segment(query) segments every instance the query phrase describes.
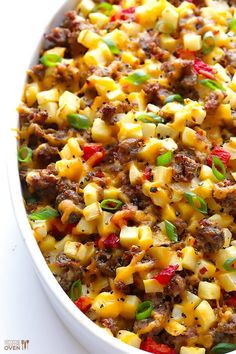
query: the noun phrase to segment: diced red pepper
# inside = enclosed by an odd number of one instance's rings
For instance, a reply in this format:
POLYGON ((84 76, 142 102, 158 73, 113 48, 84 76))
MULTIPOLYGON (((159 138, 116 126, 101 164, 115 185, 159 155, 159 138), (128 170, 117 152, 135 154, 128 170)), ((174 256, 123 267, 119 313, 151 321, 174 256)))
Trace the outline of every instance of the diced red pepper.
POLYGON ((207 162, 208 166, 212 167, 212 160, 213 156, 215 156, 217 157, 222 161, 225 166, 226 167, 227 167, 231 157, 230 153, 226 151, 222 148, 218 146, 216 146, 211 152, 207 160, 207 162))
POLYGON ((110 22, 113 22, 119 19, 125 21, 123 20, 131 19, 132 15, 135 13, 135 9, 137 8, 134 7, 130 7, 126 9, 122 9, 121 12, 117 13, 112 16, 111 15, 110 22))
POLYGON ((95 177, 99 178, 103 178, 105 176, 103 172, 100 170, 95 172, 95 177))
POLYGON ((193 51, 185 50, 181 48, 177 50, 176 56, 182 59, 194 59, 195 57, 195 52, 193 51))
POLYGON ((86 296, 81 296, 74 302, 77 307, 84 313, 86 313, 90 308, 92 304, 92 302, 90 298, 86 296))
POLYGON ((169 283, 174 275, 177 269, 178 269, 178 265, 170 265, 164 269, 153 278, 154 279, 158 281, 161 285, 165 285, 169 284, 169 283))
POLYGON ((147 337, 141 344, 140 349, 146 351, 150 353, 157 354, 176 354, 176 351, 168 346, 164 344, 159 344, 154 341, 151 337, 147 337))
POLYGON ((207 268, 206 267, 202 267, 199 271, 200 274, 203 275, 207 272, 207 268))
POLYGON ((212 68, 208 65, 198 58, 195 58, 193 67, 196 73, 200 74, 204 76, 214 80, 215 78, 214 72, 212 68))
POLYGON ((152 177, 152 172, 151 168, 147 167, 146 167, 143 173, 144 180, 145 179, 149 181, 151 181, 152 177))
POLYGON ((119 247, 119 245, 120 241, 118 236, 114 233, 113 233, 109 235, 103 242, 105 248, 115 249, 115 248, 119 247))
POLYGON ((232 296, 225 301, 225 303, 229 306, 236 307, 236 292, 233 292, 232 296))
POLYGON ((102 145, 98 144, 93 144, 89 145, 85 145, 83 148, 84 155, 83 156, 84 160, 86 160, 86 161, 96 154, 97 154, 97 156, 94 160, 93 162, 93 166, 96 165, 104 158, 105 154, 105 150, 102 145))

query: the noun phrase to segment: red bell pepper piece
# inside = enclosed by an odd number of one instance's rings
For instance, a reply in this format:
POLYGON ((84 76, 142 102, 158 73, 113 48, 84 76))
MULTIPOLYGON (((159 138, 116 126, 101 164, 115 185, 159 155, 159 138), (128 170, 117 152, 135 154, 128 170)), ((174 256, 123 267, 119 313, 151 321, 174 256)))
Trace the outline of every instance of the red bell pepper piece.
POLYGON ((229 152, 226 151, 222 148, 218 146, 216 146, 211 152, 207 160, 207 163, 211 168, 212 164, 212 160, 213 156, 215 156, 219 158, 223 163, 225 166, 226 167, 227 167, 231 156, 229 152))
POLYGON ((92 302, 90 298, 86 296, 81 296, 74 302, 77 307, 84 313, 86 313, 90 308, 92 304, 92 302))
POLYGON ((88 145, 85 145, 83 148, 84 155, 83 156, 84 160, 86 160, 86 161, 90 158, 95 154, 99 152, 101 154, 96 154, 99 156, 93 162, 93 166, 97 164, 104 158, 105 154, 105 150, 102 145, 98 144, 92 144, 88 145))
POLYGON ((144 180, 145 179, 149 181, 151 181, 152 175, 151 170, 152 172, 151 168, 147 167, 146 167, 143 173, 144 180))
POLYGON ((232 296, 225 301, 225 303, 229 306, 236 307, 236 292, 233 292, 232 296))
POLYGON ((214 80, 215 78, 214 72, 212 68, 208 65, 198 58, 195 58, 193 67, 196 73, 200 74, 204 76, 214 80))
POLYGON ((120 242, 119 237, 114 233, 113 233, 109 235, 103 242, 105 248, 109 248, 114 249, 118 247, 120 242))
POLYGON ((110 21, 111 22, 113 22, 119 19, 122 20, 126 20, 130 18, 131 18, 131 16, 135 13, 135 9, 137 8, 134 7, 129 7, 131 8, 123 9, 122 8, 121 12, 114 14, 116 15, 111 16, 110 21))
POLYGON ((146 351, 150 353, 157 354, 176 354, 176 351, 168 346, 164 344, 159 344, 154 341, 151 337, 147 337, 141 344, 140 349, 146 351))
POLYGON ((178 265, 170 265, 164 269, 153 278, 153 279, 157 280, 160 284, 165 285, 169 284, 169 283, 174 275, 176 270, 178 269, 178 265))
POLYGON ((199 271, 200 274, 203 275, 207 272, 207 268, 206 267, 202 267, 199 271))

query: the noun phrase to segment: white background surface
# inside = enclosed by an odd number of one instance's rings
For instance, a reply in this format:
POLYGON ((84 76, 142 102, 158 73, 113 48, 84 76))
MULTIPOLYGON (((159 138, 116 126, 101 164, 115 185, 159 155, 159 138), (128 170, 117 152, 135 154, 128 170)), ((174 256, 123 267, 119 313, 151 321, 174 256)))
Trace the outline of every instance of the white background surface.
POLYGON ((15 220, 11 204, 7 183, 5 160, 7 159, 7 132, 12 126, 12 115, 18 103, 11 100, 11 93, 17 85, 27 67, 44 27, 52 16, 54 9, 64 2, 62 0, 13 0, 1 1, 0 10, 0 34, 1 38, 0 63, 1 78, 0 95, 0 115, 1 119, 0 138, 1 163, 0 168, 0 286, 0 353, 18 353, 22 351, 4 351, 4 340, 29 339, 29 350, 24 352, 28 354, 86 354, 87 352, 77 343, 58 318, 45 295, 33 270, 31 260, 24 245, 15 220))

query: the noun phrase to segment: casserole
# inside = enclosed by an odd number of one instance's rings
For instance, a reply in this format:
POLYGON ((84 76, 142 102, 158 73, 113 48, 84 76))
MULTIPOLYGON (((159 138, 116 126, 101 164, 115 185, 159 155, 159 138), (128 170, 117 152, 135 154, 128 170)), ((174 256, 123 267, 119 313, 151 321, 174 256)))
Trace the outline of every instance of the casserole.
MULTIPOLYGON (((19 109, 22 121, 21 140, 35 150, 35 142, 29 139, 36 128, 38 136, 53 142, 52 146, 59 146, 54 135, 55 124, 66 128, 69 140, 60 152, 61 159, 48 170, 33 170, 46 162, 39 159, 48 144, 39 145, 32 158, 34 165, 24 168, 31 159, 32 150, 22 145, 17 155, 22 166, 23 182, 27 184, 25 197, 32 228, 50 267, 59 280, 63 280, 59 267, 64 267, 65 262, 81 264, 84 272, 80 279, 86 279, 86 272, 95 265, 95 280, 85 283, 89 296, 85 297, 92 302, 92 312, 88 312, 99 324, 100 318, 120 316, 129 319, 130 311, 139 323, 134 322, 136 346, 143 340, 141 347, 146 349, 158 344, 148 343, 151 337, 141 336, 153 328, 152 335, 157 335, 163 329, 168 339, 180 336, 194 324, 195 334, 188 333, 189 342, 210 347, 214 336, 206 333, 209 329, 215 327, 218 317, 223 323, 216 328, 216 334, 222 331, 227 339, 234 334, 234 315, 231 308, 222 313, 220 307, 226 301, 220 287, 227 292, 235 291, 234 276, 235 245, 232 239, 235 190, 234 161, 230 162, 232 177, 226 170, 230 160, 234 160, 234 138, 229 131, 221 135, 221 131, 213 128, 219 143, 215 144, 211 129, 212 112, 217 112, 218 119, 233 124, 229 108, 235 105, 233 92, 223 86, 229 82, 218 72, 222 68, 215 64, 214 70, 200 59, 202 55, 212 65, 215 59, 206 56, 215 49, 216 38, 212 30, 201 34, 187 33, 181 34, 186 51, 183 55, 196 56, 187 50, 195 50, 199 56, 191 60, 179 59, 165 63, 164 58, 170 58, 168 51, 160 49, 149 31, 141 35, 136 57, 128 52, 122 53, 122 63, 114 62, 111 73, 120 83, 106 76, 107 70, 95 70, 89 66, 112 61, 112 54, 119 56, 126 40, 125 31, 133 38, 128 48, 134 51, 135 45, 134 29, 150 27, 153 19, 148 18, 149 5, 153 8, 155 18, 161 14, 161 19, 157 24, 157 31, 164 47, 175 47, 178 41, 165 35, 169 25, 176 31, 179 13, 185 19, 184 11, 196 6, 185 4, 178 10, 164 1, 128 8, 120 14, 116 7, 110 21, 115 22, 108 26, 113 28, 121 18, 132 22, 134 12, 139 23, 130 28, 124 25, 124 31, 116 30, 104 37, 92 31, 86 21, 70 12, 67 16, 64 33, 82 23, 77 40, 82 46, 82 50, 89 48, 83 59, 90 71, 88 79, 83 81, 83 64, 80 71, 85 88, 78 92, 78 96, 67 91, 60 96, 57 88, 47 90, 52 84, 45 78, 46 91, 40 91, 33 75, 40 77, 42 68, 58 66, 51 78, 56 81, 65 80, 70 88, 71 76, 77 69, 64 72, 68 59, 61 65, 62 48, 55 48, 42 54, 40 67, 35 67, 29 75, 32 81, 26 85, 25 98, 31 108, 37 100, 40 109, 45 109, 48 129, 45 133, 35 124, 25 124, 24 119, 42 119, 32 107, 33 118, 26 107, 19 109), (59 210, 61 217, 59 234, 64 233, 64 227, 61 223, 74 226, 53 249, 58 236, 53 223, 49 225, 49 233, 45 235, 38 234, 36 220, 43 220, 45 192, 55 209, 46 209, 50 219, 57 219, 59 210), (90 168, 112 153, 114 166, 103 164, 105 174, 101 170, 95 175, 90 173, 90 168), (59 180, 58 191, 62 187, 62 195, 53 196, 44 183, 59 180), (111 249, 118 247, 121 260, 119 269, 108 261, 113 255, 111 249), (101 145, 91 144, 91 136, 78 136, 76 130, 85 130, 92 124, 92 140, 106 146, 106 152, 101 145), (96 271, 103 282, 101 289, 111 289, 98 294, 95 289, 96 271), (126 101, 121 107, 105 104, 103 99, 126 101), (89 184, 92 178, 107 179, 107 168, 111 176, 106 181, 112 185, 108 187, 104 181, 89 184), (115 142, 118 127, 118 150, 113 154, 108 145, 115 142), (94 95, 94 87, 96 92, 94 102, 86 101, 86 90, 94 95), (86 207, 79 209, 78 194, 82 193, 86 207), (62 253, 54 260, 55 250, 59 249, 63 243, 62 253), (162 64, 146 60, 145 56, 157 58, 162 64), (210 130, 208 137, 199 126, 203 123, 208 113, 203 129, 210 130), (117 220, 118 216, 126 214, 131 223, 126 220, 117 220), (31 194, 41 197, 32 203, 29 198, 31 194), (199 84, 208 88, 209 96, 204 96, 204 91, 199 84), (163 325, 157 324, 155 314, 164 321, 163 325), (64 179, 81 182, 76 187, 64 179), (144 70, 128 74, 140 65, 144 70), (161 308, 168 313, 167 318, 159 312, 161 308), (127 171, 124 166, 128 167, 129 180, 125 179, 127 171), (117 78, 118 63, 122 66, 117 78), (193 307, 186 312, 186 304, 193 307), (174 300, 171 318, 169 312, 174 300), (145 301, 141 304, 137 294, 145 301), (186 92, 188 88, 195 85, 194 89, 186 92), (220 142, 225 142, 224 148, 220 147, 220 142), (151 302, 158 300, 155 308, 151 302), (148 103, 146 112, 143 101, 148 103), (131 257, 130 265, 125 256, 131 257), (112 279, 115 267, 116 277, 112 279), (116 121, 110 120, 114 114, 116 121), (114 305, 109 308, 109 300, 114 305), (56 107, 56 114, 51 112, 56 107), (151 202, 159 208, 152 207, 151 202), (210 78, 200 80, 204 76, 210 78)), ((198 347, 194 348, 183 341, 180 352, 206 352, 198 347)), ((95 7, 90 19, 104 19, 107 24, 108 16, 99 14, 95 7)), ((92 3, 84 1, 79 10, 85 14, 92 3)), ((70 291, 75 304, 79 307, 80 295, 74 299, 74 282, 70 291)), ((58 41, 58 28, 46 37, 58 41)), ((175 351, 167 348, 162 337, 160 347, 170 353, 175 351)), ((210 6, 206 17, 212 15, 210 6)), ((222 127, 221 121, 215 124, 222 127)), ((64 283, 64 289, 69 290, 64 283)))

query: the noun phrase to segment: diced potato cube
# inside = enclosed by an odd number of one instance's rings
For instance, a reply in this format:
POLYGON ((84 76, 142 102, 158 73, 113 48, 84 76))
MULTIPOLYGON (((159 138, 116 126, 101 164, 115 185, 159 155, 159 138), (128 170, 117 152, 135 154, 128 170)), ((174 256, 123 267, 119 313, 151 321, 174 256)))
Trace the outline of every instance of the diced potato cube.
POLYGON ((117 335, 117 338, 123 342, 137 348, 139 348, 141 343, 141 339, 138 336, 138 335, 133 332, 132 332, 125 330, 120 330, 117 335))
POLYGON ((195 269, 198 258, 198 257, 195 252, 194 248, 191 246, 187 246, 182 249, 183 256, 182 263, 183 268, 194 271, 195 269))
POLYGON ((223 228, 222 230, 224 235, 224 243, 223 247, 225 248, 229 247, 231 242, 232 236, 232 235, 231 231, 227 228, 223 228))
POLYGON ((25 89, 25 97, 27 105, 31 107, 37 100, 37 95, 39 92, 39 86, 37 82, 31 82, 33 83, 26 84, 25 89))
POLYGON ((153 0, 148 0, 145 4, 136 7, 136 21, 145 27, 153 27, 157 19, 165 8, 167 3, 166 0, 155 1, 153 0))
POLYGON ((74 158, 69 160, 67 159, 63 159, 56 162, 56 170, 57 170, 60 177, 65 177, 74 181, 78 181, 80 177, 83 170, 83 165, 80 159, 78 158, 74 158))
POLYGON ((86 29, 81 31, 78 37, 78 42, 87 48, 91 49, 96 48, 98 44, 101 40, 101 38, 99 35, 92 31, 88 29, 86 29))
POLYGON ((118 88, 114 90, 106 93, 106 97, 107 97, 109 101, 115 101, 119 100, 120 101, 124 101, 126 98, 126 94, 119 88, 118 88))
POLYGON ((104 38, 104 39, 108 39, 113 41, 116 45, 117 46, 123 48, 127 41, 128 41, 128 37, 126 33, 118 29, 114 29, 114 30, 108 33, 104 38))
POLYGON ((79 4, 77 8, 77 11, 81 11, 84 16, 86 16, 94 9, 95 5, 93 1, 91 0, 82 0, 79 4))
POLYGON ((182 334, 186 331, 186 327, 183 325, 179 323, 175 320, 174 319, 170 319, 170 320, 164 328, 167 332, 173 336, 178 336, 182 334))
POLYGON ((180 354, 205 354, 206 352, 205 348, 193 347, 181 347, 180 352, 180 354))
POLYGON ((174 31, 176 30, 178 24, 178 20, 179 16, 177 11, 176 11, 174 7, 166 7, 162 12, 163 25, 167 27, 167 29, 170 28, 174 31))
POLYGON ((198 137, 197 132, 194 130, 188 127, 185 127, 182 134, 182 141, 184 145, 191 147, 193 147, 200 151, 205 151, 206 145, 206 143, 198 137))
POLYGON ((214 276, 216 269, 215 265, 212 263, 203 259, 202 259, 197 262, 195 270, 198 275, 203 278, 210 278, 214 276))
POLYGON ((165 49, 171 52, 175 51, 177 47, 178 43, 178 41, 169 35, 167 34, 161 34, 160 37, 160 44, 161 48, 165 49))
POLYGON ((79 234, 83 234, 88 235, 93 234, 97 232, 96 221, 85 221, 87 220, 83 217, 82 217, 76 227, 76 232, 79 234))
POLYGON ((104 210, 99 218, 98 225, 98 233, 102 236, 108 236, 112 233, 115 233, 117 230, 116 226, 111 221, 111 217, 112 219, 113 214, 105 211, 104 210))
POLYGON ((175 209, 170 205, 166 205, 162 210, 162 220, 167 220, 171 221, 171 222, 176 220, 176 218, 175 209))
POLYGON ((56 241, 54 237, 50 235, 47 235, 46 237, 42 239, 43 240, 39 242, 39 246, 42 252, 43 253, 47 253, 53 251, 55 248, 56 241))
POLYGON ((141 124, 127 123, 122 123, 124 122, 120 123, 120 129, 118 135, 118 139, 120 140, 124 140, 129 138, 142 139, 143 137, 142 129, 141 124))
POLYGON ((153 181, 155 182, 160 186, 165 186, 166 184, 170 184, 172 179, 172 168, 170 167, 161 166, 157 166, 152 169, 153 175, 153 181))
POLYGON ((198 319, 198 321, 203 331, 208 331, 210 327, 212 327, 216 321, 216 317, 214 311, 210 305, 208 301, 204 300, 196 307, 195 311, 195 315, 198 319))
POLYGON ((114 80, 112 78, 108 77, 101 77, 94 75, 93 75, 89 77, 89 82, 94 85, 99 95, 105 95, 107 92, 112 91, 117 89, 118 87, 114 80))
POLYGON ((134 319, 137 308, 141 301, 140 300, 136 295, 127 295, 125 298, 125 300, 122 305, 121 316, 128 319, 134 319))
POLYGON ((123 226, 120 233, 120 240, 121 246, 129 249, 132 245, 137 245, 139 244, 138 229, 138 228, 134 226, 128 227, 130 226, 123 226))
POLYGON ((84 194, 83 195, 85 203, 86 206, 95 202, 98 201, 99 191, 99 186, 94 183, 88 183, 83 190, 84 194))
POLYGON ((122 283, 123 281, 126 285, 133 284, 133 275, 130 271, 129 266, 127 270, 127 267, 119 267, 117 268, 116 269, 116 275, 118 280, 122 279, 122 283))
POLYGON ((93 242, 89 242, 84 245, 79 242, 75 242, 67 241, 65 244, 64 248, 64 252, 69 258, 74 259, 81 262, 82 265, 87 265, 89 261, 93 255, 95 251, 94 243, 93 242))
POLYGON ((181 321, 184 320, 184 306, 180 304, 175 304, 173 307, 173 309, 171 315, 172 318, 177 321, 181 321))
POLYGON ((228 292, 235 291, 236 291, 236 273, 234 272, 230 273, 221 274, 217 277, 220 284, 223 289, 228 292))
POLYGON ((97 313, 99 317, 104 318, 115 318, 119 316, 121 309, 121 302, 119 302, 116 294, 114 293, 107 292, 103 292, 96 296, 96 297, 93 302, 92 307, 93 310, 97 313))
POLYGON ((133 161, 130 165, 129 174, 130 183, 133 185, 134 185, 141 181, 142 177, 142 174, 137 167, 133 161))
POLYGON ((91 221, 96 219, 101 215, 102 211, 101 207, 99 202, 94 202, 83 209, 83 214, 86 220, 87 221, 91 221))
POLYGON ((161 294, 164 290, 163 286, 157 281, 154 279, 144 279, 143 282, 145 290, 145 293, 152 293, 161 292, 161 294))
POLYGON ((139 244, 142 250, 146 250, 153 244, 153 240, 152 231, 150 227, 146 225, 143 225, 138 227, 139 240, 139 244))
POLYGON ((216 266, 221 270, 225 270, 223 266, 224 263, 227 259, 232 258, 236 258, 236 246, 231 246, 224 249, 221 249, 217 252, 216 257, 216 266))
POLYGON ((101 13, 90 13, 89 16, 89 18, 92 24, 94 24, 100 28, 106 25, 109 21, 109 17, 101 13))
POLYGON ((221 294, 219 285, 215 284, 217 283, 211 283, 206 281, 202 281, 199 283, 198 292, 198 296, 203 299, 210 300, 217 300, 220 298, 220 294, 221 294))
POLYGON ((42 239, 46 237, 47 236, 48 228, 47 221, 43 220, 35 220, 34 222, 30 222, 32 228, 34 232, 34 236, 37 242, 42 241, 42 239))
POLYGON ((164 150, 170 150, 175 151, 178 147, 174 140, 171 138, 161 139, 153 138, 149 138, 142 149, 140 149, 139 156, 142 159, 151 163, 155 163, 156 157, 164 150))
POLYGON ((126 64, 130 64, 128 65, 134 66, 138 64, 139 63, 139 59, 135 56, 134 56, 132 52, 125 51, 122 53, 121 60, 126 64))
POLYGON ((80 147, 78 140, 75 138, 70 138, 67 143, 63 148, 60 153, 61 158, 64 159, 68 159, 68 160, 73 158, 74 157, 80 157, 84 154, 83 153, 80 147))
POLYGON ((145 139, 152 138, 156 137, 157 133, 156 135, 156 125, 153 123, 142 123, 141 126, 142 126, 143 138, 145 139))
POLYGON ((112 134, 111 128, 101 119, 100 118, 96 118, 91 129, 92 137, 95 142, 107 143, 111 140, 112 134))
POLYGON ((194 33, 188 33, 184 35, 183 39, 184 45, 184 50, 197 51, 201 49, 202 42, 201 44, 201 36, 194 33))
POLYGON ((191 306, 193 308, 194 308, 199 305, 199 304, 201 301, 201 299, 196 295, 188 291, 185 291, 183 299, 183 306, 187 304, 191 306))
POLYGON ((42 91, 37 93, 37 100, 39 105, 44 104, 50 102, 58 102, 59 98, 59 93, 58 89, 54 88, 46 91, 42 91))
POLYGON ((199 179, 202 180, 210 179, 213 182, 217 182, 217 180, 212 171, 211 167, 210 167, 206 165, 202 165, 200 170, 199 179))
POLYGON ((103 195, 104 199, 119 199, 120 197, 120 189, 116 188, 111 186, 111 187, 107 188, 109 189, 104 189, 103 191, 103 195))
POLYGON ((67 115, 70 114, 75 113, 80 107, 80 98, 74 94, 68 91, 66 91, 60 96, 59 101, 59 105, 58 116, 64 120, 67 120, 67 115))

